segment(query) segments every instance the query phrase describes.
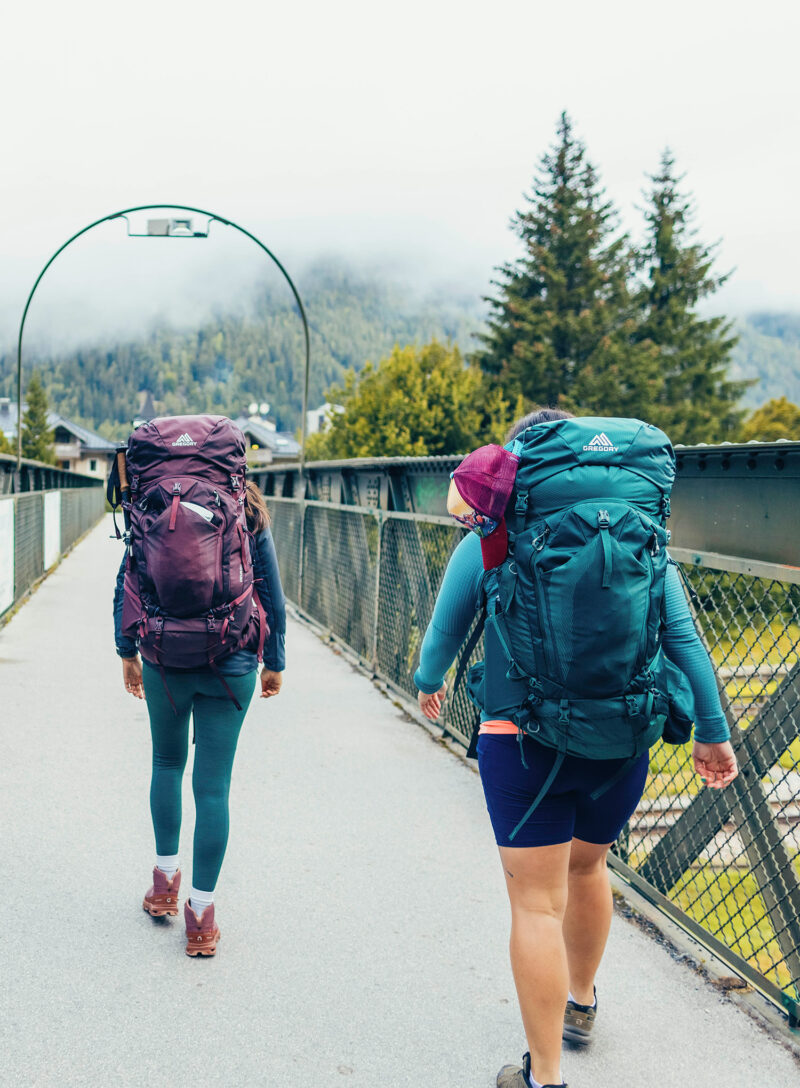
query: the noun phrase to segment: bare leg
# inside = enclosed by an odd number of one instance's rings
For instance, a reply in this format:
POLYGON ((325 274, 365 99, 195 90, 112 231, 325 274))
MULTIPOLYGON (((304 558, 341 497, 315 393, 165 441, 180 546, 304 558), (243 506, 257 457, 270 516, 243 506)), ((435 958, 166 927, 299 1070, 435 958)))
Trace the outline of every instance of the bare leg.
POLYGON ((571 843, 527 848, 500 847, 512 914, 510 956, 525 1032, 531 1056, 533 1076, 542 1084, 560 1084, 560 1058, 564 1012, 567 999, 569 976, 563 930, 568 888, 568 871, 571 843))
POLYGON ((576 838, 571 843, 568 880, 569 892, 563 924, 563 931, 569 968, 569 989, 578 1004, 591 1005, 594 1000, 594 979, 605 949, 611 922, 613 903, 606 859, 610 844, 604 845, 590 844, 576 838))

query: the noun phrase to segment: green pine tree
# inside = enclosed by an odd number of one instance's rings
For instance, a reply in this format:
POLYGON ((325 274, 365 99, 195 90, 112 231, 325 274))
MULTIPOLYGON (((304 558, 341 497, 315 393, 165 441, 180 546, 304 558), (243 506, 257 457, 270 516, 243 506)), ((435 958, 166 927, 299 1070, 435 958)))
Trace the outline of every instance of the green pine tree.
POLYGON ((736 337, 731 332, 732 325, 725 317, 699 317, 697 303, 713 294, 729 277, 712 271, 718 245, 707 246, 697 241, 693 224, 694 213, 693 200, 679 190, 683 178, 675 175, 672 153, 664 151, 658 172, 650 177, 653 186, 646 196, 645 216, 649 231, 640 255, 645 280, 636 298, 642 310, 637 339, 657 346, 665 381, 650 420, 664 428, 674 442, 711 442, 736 439, 744 413, 736 405, 749 383, 729 381, 727 374, 736 337))
POLYGON ((496 296, 489 299, 491 310, 487 332, 481 336, 483 347, 475 353, 474 359, 510 399, 520 394, 529 402, 556 405, 588 413, 648 416, 650 407, 660 392, 661 376, 654 348, 635 337, 635 306, 628 290, 633 258, 626 237, 617 231, 617 216, 602 188, 582 142, 574 136, 570 118, 564 112, 559 121, 556 146, 542 158, 532 195, 525 197, 528 206, 514 215, 512 228, 525 246, 521 260, 501 267, 496 296))
POLYGON ((47 425, 48 404, 47 396, 38 373, 34 373, 31 377, 26 392, 26 409, 23 416, 22 439, 22 457, 50 464, 56 463, 53 441, 53 432, 47 425))

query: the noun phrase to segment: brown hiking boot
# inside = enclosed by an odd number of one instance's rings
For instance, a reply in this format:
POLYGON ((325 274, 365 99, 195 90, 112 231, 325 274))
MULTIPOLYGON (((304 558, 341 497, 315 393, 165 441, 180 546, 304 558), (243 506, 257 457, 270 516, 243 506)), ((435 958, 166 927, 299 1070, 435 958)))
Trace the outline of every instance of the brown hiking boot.
POLYGON ((188 956, 213 956, 216 951, 216 944, 220 937, 219 927, 215 923, 215 912, 213 903, 206 908, 201 917, 195 913, 187 900, 184 910, 187 942, 185 951, 188 956))
MULTIPOLYGON (((497 1076, 496 1082, 497 1088, 530 1088, 531 1063, 529 1052, 523 1056, 523 1067, 509 1064, 502 1067, 497 1076)), ((558 1085, 543 1085, 542 1088, 568 1088, 566 1082, 558 1085)))
POLYGON ((591 1006, 581 1005, 568 999, 564 1017, 563 1039, 577 1045, 586 1046, 591 1040, 591 1035, 597 1011, 597 997, 595 988, 594 994, 595 998, 595 1004, 591 1006))
POLYGON ((178 869, 171 879, 156 866, 153 871, 153 884, 143 899, 143 909, 154 917, 160 917, 165 915, 178 916, 178 896, 181 880, 181 873, 178 869))

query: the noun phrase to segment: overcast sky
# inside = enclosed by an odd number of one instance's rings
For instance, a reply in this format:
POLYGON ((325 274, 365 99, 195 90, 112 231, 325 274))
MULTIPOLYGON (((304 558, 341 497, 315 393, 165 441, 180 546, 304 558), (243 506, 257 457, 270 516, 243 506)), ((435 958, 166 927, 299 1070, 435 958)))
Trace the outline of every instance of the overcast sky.
MULTIPOLYGON (((462 284, 479 295, 487 287, 493 266, 517 253, 508 224, 565 107, 630 231, 640 229, 635 204, 665 145, 670 145, 696 199, 701 238, 722 240, 720 269, 737 268, 720 301, 731 313, 756 308, 797 308, 800 226, 796 212, 800 157, 797 62, 800 5, 793 0, 669 0, 572 0, 568 3, 509 0, 410 0, 392 5, 355 0, 266 3, 143 0, 134 7, 90 0, 31 2, 3 15, 0 75, 3 107, 0 176, 0 345, 13 340, 28 290, 52 251, 83 225, 119 208, 166 199, 210 209, 237 221, 263 238, 293 270, 320 253, 385 264, 402 278, 462 284)), ((28 334, 56 345, 80 327, 87 337, 118 325, 147 324, 158 312, 179 320, 246 291, 264 270, 257 248, 221 229, 209 242, 128 240, 117 223, 97 230, 71 247, 47 275, 29 316, 28 334)))

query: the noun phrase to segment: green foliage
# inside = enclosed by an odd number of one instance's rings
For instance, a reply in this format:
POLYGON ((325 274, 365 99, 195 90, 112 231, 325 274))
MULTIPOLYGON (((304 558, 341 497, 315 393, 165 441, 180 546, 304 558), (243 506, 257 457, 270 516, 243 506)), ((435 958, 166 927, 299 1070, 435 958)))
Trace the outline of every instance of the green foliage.
POLYGON ((16 454, 16 450, 11 443, 6 437, 4 433, 0 430, 0 453, 5 454, 16 454))
POLYGON ((376 366, 368 363, 358 376, 354 371, 348 372, 342 385, 332 387, 326 395, 329 402, 343 406, 345 412, 334 415, 331 428, 326 433, 310 437, 307 450, 308 459, 330 459, 385 456, 419 456, 463 453, 494 438, 499 440, 510 419, 509 406, 497 392, 487 395, 482 374, 475 367, 466 367, 458 347, 444 345, 435 340, 423 347, 397 347, 376 366))
POLYGON ((616 232, 617 215, 605 195, 566 114, 561 114, 555 147, 543 156, 532 194, 526 197, 527 207, 514 215, 512 226, 525 248, 521 260, 501 267, 496 298, 489 299, 491 310, 486 333, 480 336, 484 346, 475 353, 474 360, 509 397, 520 394, 529 402, 557 405, 577 411, 637 416, 646 415, 661 386, 657 350, 635 338, 635 307, 628 288, 632 256, 625 236, 616 232))
POLYGON ((782 438, 800 442, 800 407, 788 400, 784 395, 779 398, 769 400, 754 412, 746 421, 742 429, 742 440, 774 441, 782 438))
POLYGON ((56 463, 53 442, 53 432, 47 425, 48 405, 47 396, 39 374, 34 372, 29 381, 25 392, 26 408, 23 416, 22 437, 22 457, 50 464, 56 463))
POLYGON ((658 173, 652 176, 645 212, 648 235, 639 257, 646 277, 636 299, 639 312, 638 341, 656 345, 663 384, 646 418, 662 427, 674 442, 710 442, 735 439, 744 413, 735 407, 748 384, 729 380, 728 370, 736 337, 731 334, 732 324, 722 317, 700 318, 696 311, 697 303, 713 294, 728 278, 713 272, 716 247, 699 244, 692 223, 694 213, 691 199, 678 190, 682 179, 674 174, 674 160, 668 150, 663 153, 658 173))

